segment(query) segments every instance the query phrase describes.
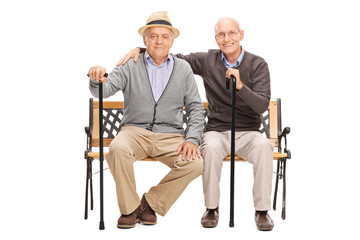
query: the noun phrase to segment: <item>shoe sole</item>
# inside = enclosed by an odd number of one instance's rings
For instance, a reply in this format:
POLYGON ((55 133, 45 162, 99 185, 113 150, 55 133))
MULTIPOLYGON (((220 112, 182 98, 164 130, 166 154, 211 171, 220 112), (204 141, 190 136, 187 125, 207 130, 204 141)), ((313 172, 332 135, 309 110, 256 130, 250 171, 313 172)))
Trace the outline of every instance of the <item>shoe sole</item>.
POLYGON ((146 225, 153 225, 157 224, 157 221, 153 222, 148 221, 144 221, 140 219, 139 220, 138 222, 143 224, 146 225))
POLYGON ((205 228, 213 228, 217 227, 217 225, 201 225, 205 228))
POLYGON ((267 227, 269 228, 262 227, 258 227, 256 228, 260 231, 270 231, 274 228, 272 227, 267 227))
POLYGON ((262 229, 258 228, 259 231, 268 232, 272 230, 272 228, 264 228, 262 229))
POLYGON ((264 229, 266 228, 262 229, 258 228, 259 231, 270 231, 274 228, 268 228, 264 229))
POLYGON ((216 223, 211 223, 213 224, 209 223, 203 223, 201 220, 201 223, 202 227, 207 228, 212 228, 217 227, 218 221, 217 219, 216 223))

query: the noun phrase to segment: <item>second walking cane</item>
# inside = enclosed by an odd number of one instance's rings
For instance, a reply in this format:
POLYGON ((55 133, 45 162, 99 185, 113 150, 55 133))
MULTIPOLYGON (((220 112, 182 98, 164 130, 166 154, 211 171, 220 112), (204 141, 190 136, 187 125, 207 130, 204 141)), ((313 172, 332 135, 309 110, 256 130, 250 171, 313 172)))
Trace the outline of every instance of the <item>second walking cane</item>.
MULTIPOLYGON (((103 83, 99 83, 99 134, 99 139, 100 141, 99 145, 99 149, 100 157, 99 155, 100 169, 100 218, 99 229, 101 230, 105 230, 104 217, 103 188, 103 163, 104 159, 103 150, 103 89, 102 91, 103 83)), ((108 77, 108 73, 104 73, 104 77, 108 77)), ((90 74, 86 75, 89 76, 89 75, 90 74)))
MULTIPOLYGON (((231 138, 231 168, 230 189, 230 221, 229 225, 230 227, 234 227, 234 185, 235 165, 235 120, 236 100, 236 78, 232 75, 231 74, 232 86, 232 98, 231 96, 232 102, 232 117, 231 138)), ((226 89, 230 89, 230 79, 226 77, 226 89)))

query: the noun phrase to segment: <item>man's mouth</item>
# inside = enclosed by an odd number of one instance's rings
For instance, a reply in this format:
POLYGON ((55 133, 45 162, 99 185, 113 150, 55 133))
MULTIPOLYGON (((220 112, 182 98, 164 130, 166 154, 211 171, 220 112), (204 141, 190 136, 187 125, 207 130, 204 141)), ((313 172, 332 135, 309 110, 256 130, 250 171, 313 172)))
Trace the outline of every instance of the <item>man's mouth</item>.
POLYGON ((229 47, 233 46, 233 43, 229 43, 227 44, 223 44, 224 47, 229 47))

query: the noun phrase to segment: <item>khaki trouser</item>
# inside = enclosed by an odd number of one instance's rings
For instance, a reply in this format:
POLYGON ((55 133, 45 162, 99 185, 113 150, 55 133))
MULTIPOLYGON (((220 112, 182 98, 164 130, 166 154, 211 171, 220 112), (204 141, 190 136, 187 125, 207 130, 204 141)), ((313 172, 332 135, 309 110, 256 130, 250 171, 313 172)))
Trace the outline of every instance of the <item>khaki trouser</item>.
POLYGON ((197 158, 191 161, 182 160, 182 154, 175 156, 178 146, 185 141, 184 136, 180 134, 172 134, 156 133, 137 127, 131 126, 123 127, 115 139, 111 142, 109 152, 106 157, 110 170, 115 180, 118 203, 121 214, 127 215, 133 212, 140 204, 140 199, 136 191, 136 187, 133 164, 137 160, 147 157, 151 157, 165 164, 171 168, 170 172, 162 179, 158 185, 151 188, 147 193, 145 197, 151 208, 157 213, 164 216, 171 206, 175 202, 191 181, 201 175, 203 170, 203 158, 197 158))
MULTIPOLYGON (((259 211, 269 210, 271 206, 272 176, 273 168, 273 145, 261 133, 254 131, 246 131, 244 132, 236 132, 235 137, 236 142, 235 147, 235 154, 253 164, 254 183, 253 186, 253 198, 255 209, 259 211)), ((222 132, 210 131, 202 134, 202 139, 201 152, 204 159, 203 186, 206 207, 212 209, 219 206, 220 192, 219 184, 220 180, 222 167, 224 158, 230 154, 231 148, 231 131, 222 132)))

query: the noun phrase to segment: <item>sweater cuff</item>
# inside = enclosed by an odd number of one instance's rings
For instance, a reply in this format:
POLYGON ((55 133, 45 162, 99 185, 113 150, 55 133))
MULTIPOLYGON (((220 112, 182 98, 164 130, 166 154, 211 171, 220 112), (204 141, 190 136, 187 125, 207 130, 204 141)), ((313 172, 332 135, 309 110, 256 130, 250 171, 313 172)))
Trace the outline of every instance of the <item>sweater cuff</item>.
POLYGON ((90 85, 94 86, 98 86, 100 84, 95 80, 90 79, 90 85))
POLYGON ((184 141, 189 142, 191 142, 198 146, 199 146, 197 139, 193 138, 188 138, 184 141))

